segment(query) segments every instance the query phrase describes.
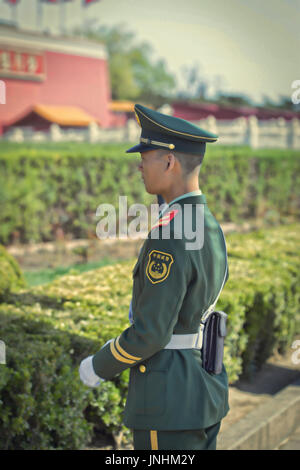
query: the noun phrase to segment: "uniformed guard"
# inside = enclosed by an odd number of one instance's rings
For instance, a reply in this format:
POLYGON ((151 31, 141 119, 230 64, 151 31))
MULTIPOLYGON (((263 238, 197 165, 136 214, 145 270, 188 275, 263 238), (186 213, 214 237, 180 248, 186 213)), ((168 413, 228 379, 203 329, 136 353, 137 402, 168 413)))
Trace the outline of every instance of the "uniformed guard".
POLYGON ((208 208, 206 198, 199 188, 199 172, 207 144, 217 141, 217 136, 202 129, 184 120, 160 113, 140 105, 135 105, 135 113, 141 129, 140 143, 126 152, 141 152, 141 162, 139 166, 147 192, 154 195, 160 194, 167 204, 145 240, 133 271, 133 289, 130 310, 131 325, 117 337, 112 339, 93 355, 83 360, 79 368, 81 380, 88 386, 98 386, 104 380, 109 380, 127 368, 131 368, 128 395, 124 415, 124 424, 133 431, 134 449, 182 450, 187 449, 216 449, 216 440, 221 421, 228 411, 228 383, 226 371, 221 358, 216 369, 205 368, 203 360, 203 318, 212 313, 228 275, 226 244, 221 227, 208 208))

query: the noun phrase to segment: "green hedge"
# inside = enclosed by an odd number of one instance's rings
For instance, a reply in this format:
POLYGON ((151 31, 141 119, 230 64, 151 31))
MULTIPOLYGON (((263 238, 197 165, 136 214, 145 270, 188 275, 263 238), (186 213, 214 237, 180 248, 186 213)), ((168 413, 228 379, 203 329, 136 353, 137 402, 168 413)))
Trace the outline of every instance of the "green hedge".
MULTIPOLYGON (((0 387, 0 447, 7 449, 84 448, 91 438, 92 431, 101 430, 116 435, 122 431, 122 414, 127 392, 128 370, 94 390, 88 389, 79 382, 78 367, 82 358, 97 351, 107 340, 118 335, 128 325, 128 311, 132 286, 131 272, 134 262, 125 261, 117 265, 105 267, 79 275, 65 276, 47 285, 10 293, 6 298, 6 303, 0 304, 0 339, 5 341, 7 348, 7 366, 1 366, 0 387)), ((225 347, 225 362, 231 384, 243 374, 251 374, 261 366, 275 349, 284 352, 289 347, 295 334, 300 332, 299 311, 299 272, 299 224, 247 234, 233 234, 226 237, 228 248, 230 277, 218 302, 218 308, 229 314, 228 331, 225 347)))
POLYGON ((18 264, 14 258, 14 257, 9 254, 4 247, 0 245, 0 302, 4 299, 7 294, 13 289, 25 287, 26 283, 23 275, 18 264))
POLYGON ((15 306, 1 304, 0 309, 1 337, 5 339, 7 354, 7 364, 1 366, 0 383, 0 449, 24 449, 40 450, 53 449, 78 449, 91 437, 92 425, 85 419, 83 414, 91 399, 89 390, 81 386, 70 353, 75 342, 67 335, 55 330, 51 330, 48 323, 36 318, 30 311, 27 315, 15 306))
MULTIPOLYGON (((48 241, 56 238, 57 229, 63 230, 64 234, 74 238, 85 238, 94 237, 97 221, 95 214, 100 203, 109 203, 118 208, 119 195, 128 196, 128 207, 134 203, 149 204, 156 201, 146 193, 137 168, 139 156, 126 154, 125 151, 130 144, 107 145, 85 144, 26 145, 5 143, 0 153, 0 242, 7 244, 17 240, 25 243, 32 241, 48 241)), ((245 147, 225 147, 213 145, 207 150, 200 176, 200 187, 207 196, 208 204, 214 208, 214 214, 218 220, 238 222, 247 218, 263 217, 269 223, 277 223, 286 216, 299 216, 300 152, 289 150, 255 150, 245 147)))
POLYGON ((119 265, 105 267, 79 275, 65 276, 48 285, 21 292, 12 293, 6 296, 6 303, 0 304, 0 337, 6 344, 7 366, 1 366, 6 373, 0 375, 0 448, 11 449, 78 449, 83 448, 91 438, 91 429, 117 434, 124 431, 121 414, 125 403, 129 371, 124 372, 113 381, 105 382, 101 388, 91 390, 80 383, 78 372, 78 366, 83 358, 93 353, 105 342, 125 327, 131 287, 130 272, 130 263, 126 262, 119 265))
MULTIPOLYGON (((237 369, 237 376, 233 379, 242 374, 249 379, 259 369, 276 348, 279 353, 284 353, 290 345, 295 334, 300 333, 300 316, 299 303, 300 295, 299 280, 300 276, 299 239, 299 225, 295 224, 266 230, 261 230, 248 234, 236 234, 227 236, 230 273, 230 277, 220 299, 220 305, 225 312, 229 312, 229 323, 230 333, 226 340, 227 360, 235 362, 242 367, 237 369)), ((233 370, 228 370, 232 374, 233 370)))

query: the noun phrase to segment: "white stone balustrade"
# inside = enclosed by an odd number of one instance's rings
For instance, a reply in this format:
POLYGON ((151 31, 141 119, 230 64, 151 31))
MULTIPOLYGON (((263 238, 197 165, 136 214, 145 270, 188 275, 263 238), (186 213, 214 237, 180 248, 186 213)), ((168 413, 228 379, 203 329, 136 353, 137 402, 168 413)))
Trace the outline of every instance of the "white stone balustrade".
MULTIPOLYGON (((247 145, 253 148, 283 148, 300 149, 300 120, 295 118, 288 122, 284 118, 272 119, 263 121, 257 119, 255 115, 248 118, 242 117, 232 120, 218 120, 213 116, 208 116, 207 118, 193 123, 219 136, 217 144, 224 145, 247 145)), ((36 132, 31 128, 20 128, 14 127, 7 131, 2 138, 8 140, 16 142, 31 141, 51 141, 55 142, 66 141, 83 142, 104 143, 123 142, 134 143, 139 141, 140 133, 141 129, 134 119, 129 119, 125 127, 104 129, 98 126, 96 122, 91 123, 87 128, 79 128, 65 129, 55 124, 51 124, 49 131, 40 131, 36 132)))

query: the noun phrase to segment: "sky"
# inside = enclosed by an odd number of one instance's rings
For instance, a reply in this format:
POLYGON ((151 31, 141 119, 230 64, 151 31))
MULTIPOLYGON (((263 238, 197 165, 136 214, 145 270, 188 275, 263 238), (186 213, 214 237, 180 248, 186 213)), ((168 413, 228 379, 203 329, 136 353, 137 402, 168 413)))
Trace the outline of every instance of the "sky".
MULTIPOLYGON (((216 82, 224 93, 245 94, 255 103, 260 104, 265 95, 274 102, 279 102, 281 96, 290 97, 293 93, 292 82, 300 79, 300 0, 105 0, 99 1, 83 9, 81 0, 74 0, 65 4, 66 29, 70 31, 75 27, 90 19, 94 19, 101 25, 111 26, 123 23, 127 30, 135 33, 137 42, 148 42, 153 47, 153 60, 161 58, 165 60, 168 71, 175 75, 181 89, 185 83, 182 68, 198 65, 202 77, 211 84, 209 92, 213 98, 216 82)), ((25 29, 41 29, 36 20, 36 7, 38 0, 20 0, 17 12, 18 25, 25 29)), ((59 31, 60 6, 43 4, 43 28, 53 31, 59 31)), ((11 20, 11 9, 4 1, 0 0, 0 19, 11 20)))

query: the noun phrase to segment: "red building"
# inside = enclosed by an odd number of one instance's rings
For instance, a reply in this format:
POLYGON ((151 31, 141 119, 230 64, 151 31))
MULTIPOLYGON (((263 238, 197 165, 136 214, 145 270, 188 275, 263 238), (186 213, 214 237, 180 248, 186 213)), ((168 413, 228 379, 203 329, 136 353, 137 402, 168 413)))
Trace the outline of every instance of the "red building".
POLYGON ((77 38, 63 37, 54 36, 20 30, 13 26, 0 25, 0 80, 5 83, 6 93, 6 104, 0 104, 0 135, 12 125, 30 125, 38 129, 49 127, 53 122, 66 127, 87 126, 91 121, 95 121, 103 128, 118 125, 117 118, 109 109, 109 104, 111 97, 106 49, 102 44, 77 38))

